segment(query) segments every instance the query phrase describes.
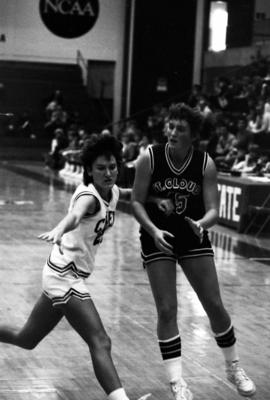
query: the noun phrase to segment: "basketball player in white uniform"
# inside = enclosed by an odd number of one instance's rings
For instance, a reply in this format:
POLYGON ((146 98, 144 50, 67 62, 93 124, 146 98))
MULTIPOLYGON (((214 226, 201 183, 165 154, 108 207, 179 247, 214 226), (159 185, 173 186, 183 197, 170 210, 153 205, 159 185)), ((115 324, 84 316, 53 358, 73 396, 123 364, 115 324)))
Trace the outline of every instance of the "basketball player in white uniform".
MULTIPOLYGON (((28 349, 33 349, 57 324, 64 315, 71 325, 88 344, 96 377, 110 400, 128 400, 111 357, 111 344, 84 280, 91 274, 94 267, 95 255, 105 233, 113 224, 118 197, 128 198, 130 194, 130 189, 120 189, 115 184, 118 173, 118 167, 121 160, 122 146, 113 136, 94 136, 86 143, 82 152, 82 160, 84 168, 83 184, 79 185, 72 197, 67 215, 60 222, 54 229, 39 236, 40 239, 53 243, 53 248, 43 270, 43 292, 33 309, 31 314, 22 329, 17 330, 12 327, 0 327, 0 341, 28 349)), ((144 399, 149 395, 144 395, 144 399)))

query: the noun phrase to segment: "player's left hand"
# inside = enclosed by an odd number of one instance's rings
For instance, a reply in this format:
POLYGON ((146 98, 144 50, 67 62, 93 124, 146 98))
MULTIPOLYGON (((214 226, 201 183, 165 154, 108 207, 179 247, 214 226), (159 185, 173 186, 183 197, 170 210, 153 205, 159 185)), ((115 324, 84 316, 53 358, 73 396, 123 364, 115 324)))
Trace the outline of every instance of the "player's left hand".
POLYGON ((202 243, 204 231, 203 227, 201 226, 199 222, 194 220, 189 217, 185 217, 185 219, 189 224, 196 236, 199 238, 200 242, 201 243, 202 243))
POLYGON ((159 209, 160 210, 164 212, 164 214, 168 216, 169 215, 174 211, 174 205, 171 199, 167 198, 169 199, 157 199, 157 205, 159 209))

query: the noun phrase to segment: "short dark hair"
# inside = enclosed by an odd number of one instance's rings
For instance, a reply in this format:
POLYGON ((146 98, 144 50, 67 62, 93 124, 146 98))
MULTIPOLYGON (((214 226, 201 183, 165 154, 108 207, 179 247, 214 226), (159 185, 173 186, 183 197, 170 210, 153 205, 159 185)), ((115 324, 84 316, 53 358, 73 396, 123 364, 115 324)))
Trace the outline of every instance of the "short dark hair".
POLYGON ((198 134, 201 127, 201 125, 203 121, 203 117, 200 112, 199 110, 190 107, 184 103, 175 103, 170 106, 169 111, 169 116, 168 114, 169 119, 185 120, 189 123, 191 130, 191 131, 194 136, 198 134))
POLYGON ((117 164, 119 170, 122 162, 122 143, 117 140, 113 135, 104 135, 92 134, 89 139, 85 140, 81 154, 81 160, 84 168, 83 177, 83 183, 86 185, 93 182, 92 177, 87 173, 87 168, 91 167, 96 159, 100 156, 104 156, 109 159, 112 155, 115 157, 117 164))

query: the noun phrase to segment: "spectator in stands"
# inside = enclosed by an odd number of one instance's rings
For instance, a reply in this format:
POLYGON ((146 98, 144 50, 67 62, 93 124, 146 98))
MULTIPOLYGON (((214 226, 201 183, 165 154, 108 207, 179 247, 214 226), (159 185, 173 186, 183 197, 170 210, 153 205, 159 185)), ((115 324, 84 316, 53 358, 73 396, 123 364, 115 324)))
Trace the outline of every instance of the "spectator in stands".
POLYGON ((46 167, 48 167, 54 170, 59 170, 63 168, 64 167, 65 159, 62 154, 62 151, 67 147, 68 143, 68 141, 65 134, 63 129, 61 128, 57 128, 54 133, 54 137, 51 142, 51 147, 50 151, 45 157, 45 163, 46 167))
POLYGON ((214 159, 218 171, 229 172, 230 172, 233 165, 238 163, 239 162, 244 160, 246 153, 246 152, 243 148, 239 148, 239 150, 236 146, 236 140, 232 145, 229 151, 226 155, 217 157, 214 159))
POLYGON ((209 101, 206 96, 201 96, 201 97, 198 103, 197 107, 202 115, 203 117, 203 121, 201 125, 200 132, 200 140, 203 141, 208 141, 210 138, 214 128, 214 123, 215 117, 213 112, 211 108, 210 107, 209 101))
POLYGON ((138 155, 138 144, 135 139, 136 132, 136 128, 132 125, 129 125, 124 131, 121 136, 121 140, 123 145, 123 162, 126 163, 130 161, 133 161, 138 155))
POLYGON ((80 148, 82 148, 86 140, 90 138, 91 135, 90 134, 84 127, 80 127, 79 129, 78 127, 78 144, 80 148))
POLYGON ((140 142, 139 143, 139 153, 138 157, 139 156, 145 152, 149 147, 150 145, 151 147, 151 139, 148 134, 143 134, 140 142))
POLYGON ((247 119, 245 115, 241 115, 238 119, 237 124, 235 136, 236 137, 236 141, 235 145, 238 149, 242 149, 246 152, 248 151, 248 147, 252 140, 252 137, 250 133, 247 129, 247 119))
POLYGON ((258 146, 254 144, 250 144, 248 150, 248 151, 245 155, 244 159, 241 161, 235 160, 234 163, 231 168, 231 171, 237 171, 245 173, 251 173, 256 171, 257 165, 258 160, 260 155, 259 150, 259 146, 258 146))
POLYGON ((192 86, 192 90, 187 102, 190 107, 197 107, 200 99, 202 95, 202 86, 199 84, 195 84, 192 86))
POLYGON ((263 112, 261 108, 261 107, 258 106, 251 109, 247 119, 247 131, 253 136, 264 132, 263 119, 263 112))
POLYGON ((44 128, 46 132, 50 135, 52 135, 56 128, 61 128, 65 129, 67 127, 68 117, 67 113, 62 108, 59 104, 56 108, 52 113, 49 121, 45 123, 44 128))
POLYGON ((229 84, 229 80, 225 78, 221 77, 219 77, 215 79, 214 84, 213 93, 211 93, 209 97, 210 103, 213 109, 213 111, 226 111, 227 108, 229 104, 228 92, 229 84))
POLYGON ((264 109, 262 119, 262 126, 264 133, 270 134, 270 97, 268 97, 264 105, 264 109))
POLYGON ((63 107, 63 95, 62 93, 58 88, 53 94, 51 99, 48 104, 47 104, 45 109, 46 113, 46 118, 48 121, 51 117, 51 113, 52 115, 53 111, 56 111, 58 107, 59 106, 63 107))
MULTIPOLYGON (((211 152, 214 158, 222 156, 226 156, 234 145, 235 141, 235 135, 232 134, 228 129, 228 125, 225 120, 221 119, 221 120, 217 122, 215 131, 216 133, 216 143, 215 147, 213 146, 214 147, 211 152)), ((209 151, 209 146, 208 149, 209 151)))
POLYGON ((270 162, 269 155, 265 155, 263 160, 262 161, 262 168, 261 166, 260 172, 263 174, 270 175, 270 162))
POLYGON ((203 116, 205 118, 210 117, 212 114, 213 113, 209 105, 209 103, 206 97, 207 96, 202 95, 200 98, 198 103, 197 106, 200 112, 203 116))

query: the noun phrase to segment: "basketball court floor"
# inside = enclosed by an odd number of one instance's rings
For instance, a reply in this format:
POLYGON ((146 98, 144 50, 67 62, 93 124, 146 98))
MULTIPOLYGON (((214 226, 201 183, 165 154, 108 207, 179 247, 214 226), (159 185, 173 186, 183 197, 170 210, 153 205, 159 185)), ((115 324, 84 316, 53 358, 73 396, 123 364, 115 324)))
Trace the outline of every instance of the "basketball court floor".
MULTIPOLYGON (((130 214, 118 211, 114 227, 105 236, 103 245, 97 259, 97 267, 88 282, 91 294, 113 343, 113 356, 123 383, 131 400, 151 391, 153 400, 173 400, 163 370, 156 338, 156 312, 146 274, 141 266, 137 223, 130 214)), ((0 165, 0 252, 1 256, 0 275, 0 323, 22 326, 41 292, 41 272, 51 246, 37 239, 39 234, 52 228, 64 215, 67 209, 72 190, 71 186, 62 185, 54 178, 44 178, 43 166, 10 164, 6 162, 0 165)), ((270 400, 269 360, 270 354, 270 238, 257 239, 239 234, 217 225, 211 232, 219 278, 225 304, 233 319, 236 331, 241 361, 246 371, 254 380, 257 386, 256 400, 270 400)), ((26 350, 0 343, 0 400, 97 400, 106 398, 95 378, 87 347, 82 340, 63 319, 51 334, 32 351, 26 350)), ((177 281, 179 301, 179 324, 181 330, 184 376, 194 394, 194 400, 233 400, 240 399, 234 388, 225 378, 223 358, 212 337, 207 318, 199 302, 179 267, 177 281)))

